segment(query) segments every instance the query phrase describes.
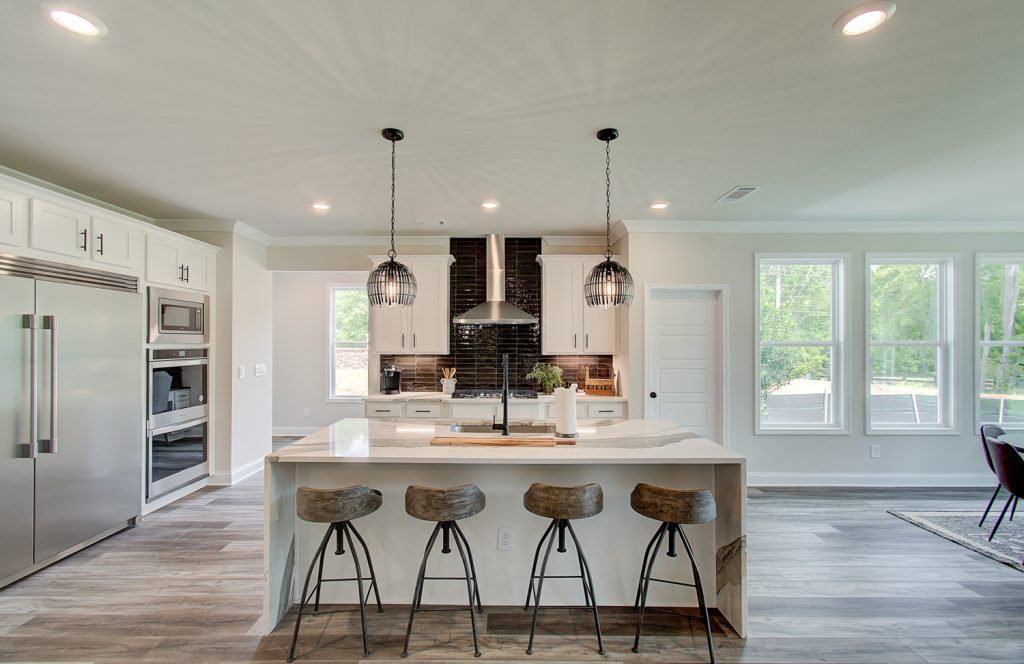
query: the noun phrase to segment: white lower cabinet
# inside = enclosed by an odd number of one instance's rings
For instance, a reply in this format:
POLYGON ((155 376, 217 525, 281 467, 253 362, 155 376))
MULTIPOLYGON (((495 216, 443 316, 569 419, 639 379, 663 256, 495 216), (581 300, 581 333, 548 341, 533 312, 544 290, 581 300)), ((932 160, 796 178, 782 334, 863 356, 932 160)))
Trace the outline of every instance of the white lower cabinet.
POLYGON ((393 417, 402 417, 404 414, 404 405, 399 403, 391 402, 365 402, 365 409, 366 417, 370 418, 393 417))
POLYGON ((443 407, 441 403, 421 403, 414 401, 405 404, 405 412, 407 417, 412 418, 442 418, 443 407))
MULTIPOLYGON (((490 421, 494 418, 500 421, 502 414, 502 403, 456 400, 430 402, 416 399, 394 400, 366 400, 364 410, 366 418, 395 418, 448 419, 459 421, 474 420, 490 421)), ((610 400, 606 401, 577 401, 577 418, 581 420, 587 419, 604 420, 625 418, 625 400, 610 400)), ((515 421, 553 421, 553 404, 546 400, 510 402, 509 407, 509 419, 515 421)))
POLYGON ((31 248, 72 258, 87 259, 90 255, 90 216, 83 212, 37 199, 32 199, 30 207, 29 244, 31 248))

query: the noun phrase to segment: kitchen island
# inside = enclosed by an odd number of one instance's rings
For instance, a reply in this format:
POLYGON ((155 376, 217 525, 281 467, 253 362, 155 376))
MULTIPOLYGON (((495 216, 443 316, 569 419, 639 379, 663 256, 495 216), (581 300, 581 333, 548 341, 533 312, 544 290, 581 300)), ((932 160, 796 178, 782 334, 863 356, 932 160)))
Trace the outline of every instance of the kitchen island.
MULTIPOLYGON (((534 549, 549 521, 525 511, 521 497, 532 482, 567 485, 597 482, 604 488, 604 510, 600 515, 573 523, 592 566, 597 600, 602 605, 632 606, 645 546, 659 524, 631 511, 628 496, 638 481, 674 488, 709 489, 715 494, 719 514, 713 523, 685 527, 700 567, 710 608, 716 607, 741 637, 746 635, 746 458, 664 420, 581 421, 577 444, 552 447, 480 446, 430 446, 433 436, 480 438, 480 434, 452 433, 450 421, 347 419, 340 421, 265 457, 265 566, 264 627, 270 633, 297 599, 296 578, 303 575, 326 526, 303 522, 294 515, 296 486, 328 488, 364 484, 383 492, 383 507, 355 523, 370 548, 383 602, 406 605, 411 599, 417 568, 432 525, 407 516, 404 509, 404 491, 409 484, 442 487, 474 483, 488 496, 485 511, 460 523, 473 549, 484 605, 512 605, 524 602, 534 549), (512 528, 512 550, 497 550, 497 528, 512 528)), ((652 583, 648 604, 656 606, 697 606, 693 589, 652 583)), ((583 598, 578 579, 545 584, 544 605, 578 605, 583 598)), ((424 604, 452 604, 465 600, 457 587, 442 582, 426 585, 424 604)), ((655 571, 658 578, 691 581, 687 559, 660 557, 655 571)), ((327 584, 322 599, 329 603, 355 603, 354 584, 327 584)), ((456 556, 436 556, 430 574, 454 575, 462 569, 456 556)), ((552 554, 552 574, 575 574, 576 556, 552 554)), ((327 556, 331 577, 342 575, 334 556, 327 556)), ((343 563, 348 576, 351 563, 346 555, 343 563)))

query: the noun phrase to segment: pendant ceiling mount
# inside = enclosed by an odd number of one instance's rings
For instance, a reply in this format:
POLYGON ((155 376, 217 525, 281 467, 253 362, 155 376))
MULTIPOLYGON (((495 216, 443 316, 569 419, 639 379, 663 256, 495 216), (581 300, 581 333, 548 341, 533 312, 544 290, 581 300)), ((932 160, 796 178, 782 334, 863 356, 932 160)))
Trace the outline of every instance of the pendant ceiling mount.
POLYGON ((620 137, 616 128, 605 128, 597 132, 596 137, 605 143, 606 159, 606 243, 605 260, 597 264, 590 272, 584 284, 585 301, 588 306, 606 308, 611 307, 630 306, 634 295, 634 281, 628 269, 612 259, 610 227, 611 213, 610 142, 620 137))
POLYGON ((417 288, 416 280, 410 269, 405 265, 395 260, 397 253, 395 248, 396 154, 396 143, 404 139, 404 132, 394 128, 384 128, 380 134, 391 143, 391 209, 390 248, 388 252, 388 260, 383 262, 372 271, 367 282, 367 293, 371 306, 411 306, 415 300, 417 288))

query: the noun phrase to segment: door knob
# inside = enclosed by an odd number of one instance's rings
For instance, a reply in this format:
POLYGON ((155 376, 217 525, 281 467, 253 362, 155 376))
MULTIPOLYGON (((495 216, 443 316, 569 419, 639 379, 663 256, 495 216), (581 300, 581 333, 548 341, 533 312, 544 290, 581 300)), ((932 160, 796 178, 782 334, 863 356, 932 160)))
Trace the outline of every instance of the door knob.
POLYGON ((650 397, 653 398, 657 398, 657 393, 652 391, 650 394, 650 397))

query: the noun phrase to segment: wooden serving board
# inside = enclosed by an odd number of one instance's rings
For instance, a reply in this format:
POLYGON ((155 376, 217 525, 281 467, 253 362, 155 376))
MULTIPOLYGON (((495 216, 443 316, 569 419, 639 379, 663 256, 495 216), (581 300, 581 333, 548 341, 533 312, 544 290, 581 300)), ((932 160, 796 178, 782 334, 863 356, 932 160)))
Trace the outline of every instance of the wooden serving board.
POLYGON ((450 437, 440 436, 431 439, 430 444, 435 445, 467 446, 472 445, 497 446, 518 446, 541 447, 552 447, 560 444, 575 445, 575 439, 557 439, 549 437, 510 438, 500 437, 477 438, 469 437, 450 437))

